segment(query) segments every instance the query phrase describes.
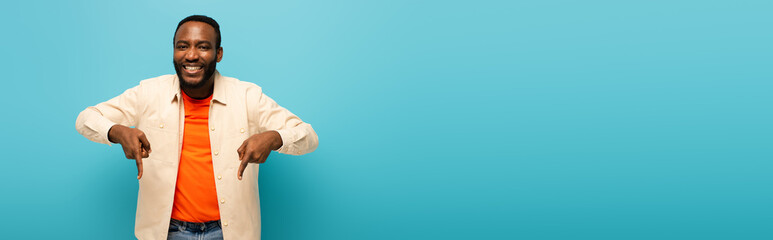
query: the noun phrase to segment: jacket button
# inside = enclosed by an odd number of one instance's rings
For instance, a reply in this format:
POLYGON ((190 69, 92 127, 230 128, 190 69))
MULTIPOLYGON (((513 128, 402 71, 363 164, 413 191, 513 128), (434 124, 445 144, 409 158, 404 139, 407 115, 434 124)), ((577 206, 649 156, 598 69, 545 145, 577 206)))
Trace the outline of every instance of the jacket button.
POLYGON ((211 127, 211 131, 215 131, 215 128, 213 127, 211 127))
POLYGON ((219 174, 217 177, 218 180, 221 180, 222 178, 221 174, 220 176, 219 174))
POLYGON ((219 153, 219 151, 215 151, 214 154, 216 157, 219 153))
POLYGON ((225 199, 221 199, 220 201, 222 205, 223 204, 225 203, 225 199))
POLYGON ((240 131, 240 133, 244 133, 245 132, 244 128, 241 128, 240 131))
POLYGON ((160 128, 164 128, 164 124, 162 122, 159 126, 160 128))

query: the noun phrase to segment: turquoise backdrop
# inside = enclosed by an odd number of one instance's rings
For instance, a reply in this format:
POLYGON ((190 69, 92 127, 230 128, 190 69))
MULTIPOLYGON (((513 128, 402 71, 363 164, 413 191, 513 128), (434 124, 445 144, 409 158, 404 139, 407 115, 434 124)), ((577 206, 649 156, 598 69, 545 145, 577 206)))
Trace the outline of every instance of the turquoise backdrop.
POLYGON ((773 239, 773 33, 773 1, 710 1, 574 1, 568 0, 522 1, 163 1, 3 1, 0 9, 3 82, 2 153, 0 212, 4 239, 133 239, 137 186, 135 163, 124 158, 120 147, 92 143, 74 131, 75 116, 86 107, 111 98, 147 78, 172 73, 172 36, 178 21, 191 14, 206 14, 220 21, 225 55, 218 67, 222 74, 261 85, 267 94, 314 126, 321 142, 317 151, 301 157, 273 154, 261 168, 260 185, 264 239, 723 239, 773 239))

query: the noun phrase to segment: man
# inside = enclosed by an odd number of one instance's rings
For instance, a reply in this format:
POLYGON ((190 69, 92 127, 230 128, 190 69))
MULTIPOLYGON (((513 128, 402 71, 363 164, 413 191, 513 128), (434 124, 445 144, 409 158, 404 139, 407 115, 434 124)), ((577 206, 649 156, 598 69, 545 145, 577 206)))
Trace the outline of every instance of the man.
POLYGON ((177 75, 166 75, 141 81, 139 85, 114 98, 86 109, 80 113, 76 121, 76 130, 92 141, 106 144, 115 143, 121 144, 126 157, 135 160, 138 171, 139 190, 135 227, 136 237, 140 239, 260 239, 260 223, 258 189, 258 164, 264 162, 272 150, 287 154, 300 155, 315 151, 319 140, 312 127, 264 94, 259 86, 220 75, 216 68, 223 56, 219 26, 215 19, 195 14, 179 22, 173 38, 173 63, 177 75))

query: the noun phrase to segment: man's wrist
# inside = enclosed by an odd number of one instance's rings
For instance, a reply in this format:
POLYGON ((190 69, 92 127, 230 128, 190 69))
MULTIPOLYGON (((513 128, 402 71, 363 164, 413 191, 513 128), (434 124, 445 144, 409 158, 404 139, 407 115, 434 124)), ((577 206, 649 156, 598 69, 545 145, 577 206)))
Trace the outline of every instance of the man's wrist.
POLYGON ((272 142, 272 147, 271 145, 272 150, 277 150, 282 147, 283 143, 281 136, 282 135, 278 133, 280 132, 274 130, 269 132, 273 132, 272 135, 274 140, 272 142))
POLYGON ((114 124, 108 131, 108 141, 110 141, 112 143, 118 143, 116 135, 119 130, 121 125, 117 124, 114 124))

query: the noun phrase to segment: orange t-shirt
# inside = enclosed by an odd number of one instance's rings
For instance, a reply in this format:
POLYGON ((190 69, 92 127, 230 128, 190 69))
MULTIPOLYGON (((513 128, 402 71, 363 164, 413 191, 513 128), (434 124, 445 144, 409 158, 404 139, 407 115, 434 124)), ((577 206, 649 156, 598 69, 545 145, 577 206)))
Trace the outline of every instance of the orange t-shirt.
POLYGON ((210 145, 208 119, 211 96, 205 99, 193 99, 181 91, 183 97, 185 112, 185 120, 182 147, 173 206, 171 218, 189 222, 203 222, 219 220, 220 218, 210 145))

